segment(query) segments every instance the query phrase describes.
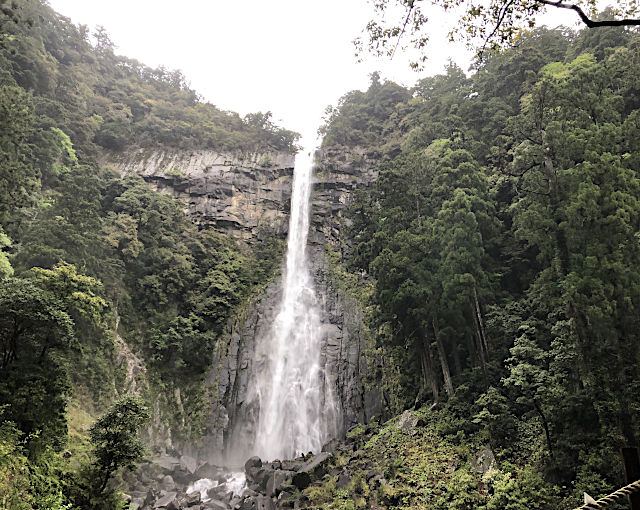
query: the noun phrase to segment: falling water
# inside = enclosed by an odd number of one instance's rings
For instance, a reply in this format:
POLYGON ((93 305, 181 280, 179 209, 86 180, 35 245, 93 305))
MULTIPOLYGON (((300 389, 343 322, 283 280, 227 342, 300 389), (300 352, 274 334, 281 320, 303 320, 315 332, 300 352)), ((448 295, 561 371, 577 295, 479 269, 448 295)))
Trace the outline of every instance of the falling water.
POLYGON ((338 429, 338 408, 324 370, 321 353, 321 345, 323 338, 320 309, 308 263, 307 244, 309 225, 312 182, 313 158, 311 154, 299 153, 296 158, 293 185, 287 254, 282 293, 277 315, 266 337, 262 339, 262 366, 258 369, 254 365, 253 384, 259 403, 259 415, 255 437, 254 452, 265 459, 290 458, 302 453, 319 451, 324 441, 338 429))

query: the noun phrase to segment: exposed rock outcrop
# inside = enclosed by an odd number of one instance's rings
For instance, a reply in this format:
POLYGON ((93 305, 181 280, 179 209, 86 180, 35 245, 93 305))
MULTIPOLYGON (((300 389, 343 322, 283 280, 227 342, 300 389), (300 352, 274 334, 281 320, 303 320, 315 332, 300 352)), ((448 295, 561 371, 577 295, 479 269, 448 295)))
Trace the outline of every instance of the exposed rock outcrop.
POLYGON ((157 191, 168 194, 184 203, 186 212, 199 224, 210 225, 243 241, 252 242, 263 228, 285 236, 287 230, 292 177, 294 164, 294 155, 286 152, 252 153, 221 153, 209 150, 183 151, 164 149, 153 150, 139 148, 121 152, 104 154, 102 164, 116 167, 123 176, 138 174, 157 191))

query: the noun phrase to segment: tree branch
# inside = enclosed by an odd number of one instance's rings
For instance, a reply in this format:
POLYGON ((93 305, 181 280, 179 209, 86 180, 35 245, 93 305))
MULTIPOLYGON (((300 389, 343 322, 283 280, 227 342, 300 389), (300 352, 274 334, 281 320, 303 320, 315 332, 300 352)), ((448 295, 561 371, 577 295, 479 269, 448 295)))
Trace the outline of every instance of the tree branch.
POLYGON ((607 26, 613 27, 620 26, 640 26, 640 19, 603 20, 601 21, 596 21, 589 18, 581 8, 581 7, 575 4, 567 4, 562 1, 564 0, 537 0, 539 3, 559 8, 567 9, 575 11, 577 13, 581 20, 587 27, 592 28, 607 26))
POLYGON ((391 59, 393 59, 398 48, 400 43, 400 41, 405 32, 406 28, 407 25, 410 19, 411 14, 414 8, 414 2, 410 1, 408 5, 409 7, 401 32, 398 37, 398 39, 391 55, 391 59))
POLYGON ((494 28, 489 36, 485 37, 484 43, 479 53, 483 54, 485 50, 488 43, 498 31, 500 27, 503 22, 508 10, 514 2, 516 0, 510 0, 502 6, 499 12, 498 20, 497 20, 494 28))

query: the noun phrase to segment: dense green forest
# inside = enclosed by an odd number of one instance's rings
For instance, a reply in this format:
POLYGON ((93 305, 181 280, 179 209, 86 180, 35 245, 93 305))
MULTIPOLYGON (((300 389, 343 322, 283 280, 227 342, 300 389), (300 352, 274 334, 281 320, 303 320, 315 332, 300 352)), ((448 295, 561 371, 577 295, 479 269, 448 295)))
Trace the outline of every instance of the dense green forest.
MULTIPOLYGON (((265 237, 254 250, 242 249, 230 238, 206 228, 198 230, 185 215, 182 204, 151 189, 139 176, 122 179, 115 169, 97 165, 99 154, 132 146, 172 146, 184 149, 249 150, 293 150, 297 134, 272 125, 269 114, 255 113, 243 118, 202 101, 186 84, 181 72, 149 68, 131 59, 116 56, 106 32, 98 30, 91 45, 86 27, 77 27, 39 0, 0 2, 0 392, 0 508, 109 508, 119 503, 117 497, 104 486, 118 466, 131 465, 131 459, 113 452, 124 445, 109 445, 97 423, 89 437, 67 425, 70 412, 100 415, 123 391, 124 374, 115 364, 115 326, 144 358, 150 370, 146 399, 162 392, 167 415, 177 411, 170 401, 175 387, 183 389, 182 411, 189 417, 186 436, 204 426, 203 383, 215 340, 235 308, 245 301, 253 288, 270 279, 278 264, 282 241, 265 237)), ((129 425, 138 423, 147 414, 144 403, 124 400, 103 417, 130 416, 129 425)), ((128 443, 129 453, 141 451, 133 438, 128 443)))
MULTIPOLYGON (((378 367, 369 384, 383 387, 390 414, 425 406, 439 433, 460 447, 491 445, 503 478, 477 480, 468 464, 438 496, 421 496, 439 508, 572 508, 583 494, 604 495, 625 483, 620 447, 637 445, 639 430, 640 294, 640 173, 640 38, 637 31, 614 28, 580 31, 538 29, 522 37, 514 48, 484 58, 469 77, 453 64, 442 75, 421 79, 411 90, 373 75, 369 90, 346 93, 336 108, 329 107, 322 131, 325 147, 343 146, 355 167, 363 163, 361 148, 378 161, 379 180, 354 198, 343 232, 342 256, 351 272, 367 276, 358 295, 368 309, 371 334, 370 365, 378 367)), ((432 508, 414 494, 415 507, 432 508)))
MULTIPOLYGON (((347 437, 399 481, 393 489, 369 490, 365 473, 350 483, 353 490, 313 487, 320 508, 418 508, 510 510, 573 508, 584 492, 598 497, 626 483, 619 449, 637 445, 640 432, 640 337, 640 34, 624 27, 581 31, 537 29, 521 36, 513 48, 488 55, 468 74, 451 63, 443 75, 421 79, 410 90, 373 74, 369 90, 348 92, 328 113, 321 131, 324 147, 343 148, 354 169, 375 160, 380 178, 354 195, 344 217, 339 254, 330 252, 336 280, 342 278, 365 311, 368 336, 366 386, 382 389, 386 418, 414 408, 427 426, 420 436, 402 437, 380 422, 352 429, 347 437), (482 477, 472 467, 470 453, 489 446, 497 464, 482 477)), ((150 188, 140 176, 121 177, 114 168, 97 164, 102 155, 134 147, 162 147, 232 151, 296 150, 297 134, 274 125, 269 112, 240 116, 203 101, 178 70, 153 69, 116 54, 107 32, 74 25, 40 0, 0 0, 0 509, 115 509, 125 505, 110 482, 145 453, 136 432, 149 420, 152 401, 185 438, 197 437, 205 427, 208 394, 204 382, 214 347, 226 324, 278 271, 283 242, 266 234, 249 248, 210 228, 197 228, 185 214, 183 204, 150 188), (125 375, 115 360, 119 334, 144 361, 149 373, 140 397, 126 394, 125 375)))

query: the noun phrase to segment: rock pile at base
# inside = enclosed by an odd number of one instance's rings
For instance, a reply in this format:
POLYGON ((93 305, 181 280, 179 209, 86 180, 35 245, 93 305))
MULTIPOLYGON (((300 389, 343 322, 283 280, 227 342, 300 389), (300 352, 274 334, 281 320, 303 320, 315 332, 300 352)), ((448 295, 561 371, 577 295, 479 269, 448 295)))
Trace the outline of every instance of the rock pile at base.
MULTIPOLYGON (((194 459, 164 457, 141 466, 130 491, 132 508, 142 510, 267 510, 316 508, 307 496, 309 487, 320 485, 329 478, 335 479, 337 489, 349 486, 356 470, 365 470, 367 481, 376 486, 386 482, 383 475, 375 470, 373 465, 365 459, 362 438, 371 436, 378 424, 360 427, 364 430, 357 441, 349 438, 343 441, 332 440, 325 444, 321 453, 309 454, 290 460, 263 461, 258 457, 249 458, 244 465, 247 486, 235 495, 228 486, 229 470, 208 464, 196 467, 194 459), (202 494, 198 492, 187 493, 187 489, 194 490, 194 484, 204 479, 210 480, 211 487, 202 494)), ((421 427, 423 423, 406 420, 399 429, 405 434, 412 435, 415 429, 421 427)))

